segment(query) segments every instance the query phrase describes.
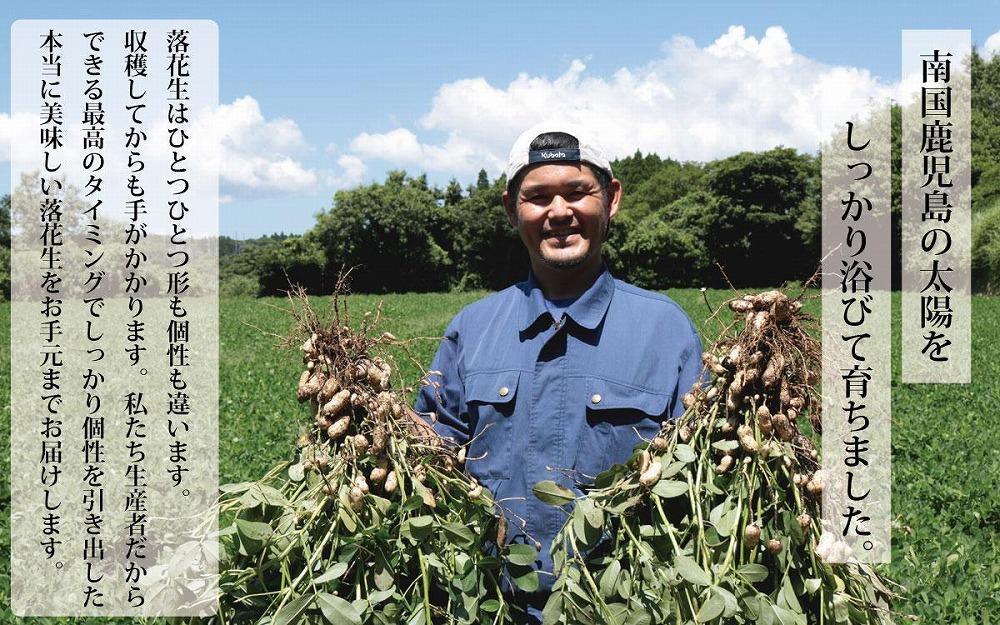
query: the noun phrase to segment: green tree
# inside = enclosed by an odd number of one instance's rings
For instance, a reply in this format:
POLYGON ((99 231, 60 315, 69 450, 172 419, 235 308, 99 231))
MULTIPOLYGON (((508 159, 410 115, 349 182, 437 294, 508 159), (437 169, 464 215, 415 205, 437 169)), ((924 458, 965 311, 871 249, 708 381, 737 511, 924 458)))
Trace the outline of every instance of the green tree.
POLYGON ((818 195, 820 179, 817 159, 797 152, 793 149, 780 147, 758 153, 744 152, 709 164, 706 169, 705 188, 718 201, 708 202, 704 212, 679 215, 678 225, 698 235, 724 269, 730 280, 738 287, 775 285, 790 279, 803 279, 815 270, 819 258, 807 256, 802 244, 801 234, 796 228, 801 212, 809 206, 808 199, 818 195))
POLYGON ((390 292, 446 290, 452 283, 452 261, 447 250, 451 245, 452 210, 437 204, 432 192, 419 182, 413 183, 404 171, 390 171, 384 184, 375 184, 336 192, 332 209, 318 214, 316 226, 306 235, 316 242, 325 254, 324 273, 332 279, 343 268, 355 268, 352 274, 352 288, 359 292, 390 292))
POLYGON ((459 204, 464 197, 462 187, 456 178, 452 178, 444 192, 444 200, 446 205, 453 206, 459 204))
POLYGON ((485 190, 477 188, 457 205, 455 215, 454 239, 455 243, 455 257, 458 261, 458 287, 463 289, 478 288, 498 290, 525 279, 529 266, 527 253, 515 228, 511 226, 502 204, 501 195, 505 188, 505 178, 501 177, 485 190))
POLYGON ((489 190, 490 186, 488 175, 485 169, 481 169, 478 174, 477 179, 476 185, 476 189, 481 191, 485 191, 489 190))
MULTIPOLYGON (((657 157, 658 166, 654 169, 650 168, 645 179, 635 179, 634 186, 630 187, 623 181, 623 196, 621 210, 632 214, 638 221, 650 214, 665 210, 667 206, 688 194, 704 187, 704 169, 702 165, 689 162, 681 163, 672 159, 661 160, 657 157)), ((646 162, 652 162, 648 156, 646 162)))
POLYGON ((0 247, 10 247, 11 212, 11 198, 10 194, 5 194, 0 200, 0 247))
POLYGON ((326 284, 324 273, 325 259, 320 245, 310 237, 291 236, 277 243, 260 248, 257 271, 259 278, 260 294, 266 296, 284 294, 292 285, 304 287, 309 293, 327 293, 331 285, 326 284))
POLYGON ((1000 294, 1000 200, 990 208, 981 210, 973 214, 972 241, 972 278, 974 291, 995 294, 1000 294))
POLYGON ((615 178, 621 181, 624 189, 629 192, 637 188, 643 183, 651 178, 656 171, 660 169, 664 162, 657 154, 649 153, 644 155, 637 149, 632 156, 614 160, 611 164, 615 178))
POLYGON ((10 300, 10 231, 11 223, 10 216, 11 198, 9 194, 5 194, 0 200, 0 299, 10 300))
POLYGON ((989 59, 984 59, 975 49, 969 60, 972 84, 971 105, 972 157, 972 166, 971 179, 973 187, 973 210, 978 211, 993 207, 1000 198, 1000 55, 994 55, 989 59))
MULTIPOLYGON (((615 273, 644 288, 657 289, 679 286, 691 286, 701 284, 708 265, 708 259, 704 244, 690 231, 679 228, 672 217, 672 211, 659 211, 640 217, 624 215, 612 225, 612 232, 616 233, 614 245, 609 247, 608 261, 615 273)), ((711 200, 710 196, 693 194, 679 201, 697 202, 701 199, 711 200)))

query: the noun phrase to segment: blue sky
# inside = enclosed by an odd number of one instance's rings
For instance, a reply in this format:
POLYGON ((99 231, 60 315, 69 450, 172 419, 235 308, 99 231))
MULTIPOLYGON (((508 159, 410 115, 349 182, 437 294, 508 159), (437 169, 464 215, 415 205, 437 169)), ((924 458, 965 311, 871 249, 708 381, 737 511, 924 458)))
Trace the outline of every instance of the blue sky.
MULTIPOLYGON (((808 150, 815 147, 812 120, 808 119, 818 86, 833 79, 860 93, 891 93, 900 73, 900 31, 904 28, 971 28, 973 43, 999 46, 1000 10, 991 2, 948 3, 908 2, 631 3, 616 7, 609 3, 412 3, 198 2, 144 3, 105 1, 94 3, 49 0, 45 2, 8 2, 8 23, 21 18, 207 18, 217 21, 220 39, 220 104, 224 106, 232 168, 222 172, 220 233, 246 237, 278 231, 303 233, 318 210, 329 208, 335 189, 382 178, 387 169, 399 166, 444 185, 453 175, 466 184, 482 166, 495 176, 516 133, 546 111, 556 110, 598 126, 613 157, 641 148, 682 159, 704 160, 746 149, 761 149, 780 143, 808 150)), ((4 68, 10 68, 9 27, 0 46, 4 68)), ((9 192, 9 164, 2 163, 0 192, 9 192)), ((9 83, 3 80, 0 111, 9 112, 9 83)))

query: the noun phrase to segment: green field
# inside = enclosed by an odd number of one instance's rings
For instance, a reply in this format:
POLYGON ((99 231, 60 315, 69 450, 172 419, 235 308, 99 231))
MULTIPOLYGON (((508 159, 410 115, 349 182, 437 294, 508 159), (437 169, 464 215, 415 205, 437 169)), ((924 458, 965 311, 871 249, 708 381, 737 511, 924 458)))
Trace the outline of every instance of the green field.
MULTIPOLYGON (((1000 411, 1000 298, 976 297, 973 301, 973 382, 969 385, 904 385, 899 383, 899 325, 897 296, 894 332, 893 435, 893 558, 886 574, 908 587, 908 597, 897 607, 929 625, 974 625, 1000 623, 1000 448, 992 431, 1000 411)), ((287 300, 231 298, 220 301, 220 475, 223 482, 257 479, 275 462, 289 457, 298 428, 306 422, 306 413, 294 398, 301 364, 297 351, 277 349, 274 334, 286 334, 291 326, 287 300)), ((435 352, 438 337, 453 314, 484 293, 353 296, 350 303, 355 319, 382 300, 383 327, 401 338, 430 337, 413 343, 412 354, 426 366, 435 352)), ((0 623, 20 622, 9 611, 9 486, 5 476, 0 491, 0 623)), ((667 291, 697 322, 708 317, 708 309, 697 289, 667 291)), ((9 441, 9 349, 0 351, 0 400, 5 412, 0 428, 4 440, 9 441)), ((35 623, 127 622, 123 619, 30 619, 35 623)), ((9 346, 9 305, 0 306, 0 335, 9 346)), ((417 380, 417 365, 402 362, 408 380, 417 380)), ((729 296, 725 291, 708 291, 708 299, 715 304, 729 296)), ((2 473, 9 476, 9 454, 0 459, 2 473)), ((329 298, 315 298, 314 307, 325 311, 329 298)), ((819 302, 813 299, 807 308, 815 313, 819 302)))

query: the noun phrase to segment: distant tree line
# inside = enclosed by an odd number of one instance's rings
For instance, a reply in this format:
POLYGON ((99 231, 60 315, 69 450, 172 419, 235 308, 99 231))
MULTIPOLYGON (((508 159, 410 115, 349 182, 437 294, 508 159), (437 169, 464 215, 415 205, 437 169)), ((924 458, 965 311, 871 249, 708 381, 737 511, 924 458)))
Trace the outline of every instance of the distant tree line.
MULTIPOLYGON (((761 287, 802 280, 814 273, 820 260, 821 181, 819 156, 779 147, 761 152, 745 152, 706 163, 684 162, 641 152, 613 161, 612 168, 625 187, 621 210, 612 224, 604 252, 614 275, 644 287, 724 286, 727 279, 739 287, 761 287)), ((312 293, 329 293, 341 269, 352 268, 352 289, 357 292, 389 292, 500 289, 525 278, 528 268, 527 255, 501 204, 505 178, 491 179, 481 170, 475 182, 464 186, 454 179, 444 188, 428 184, 426 176, 391 170, 383 181, 336 192, 330 207, 317 215, 315 225, 302 235, 277 234, 245 241, 219 237, 221 292, 225 295, 277 295, 297 283, 312 293)), ((975 53, 972 58, 973 283, 979 292, 1000 292, 1000 54, 987 61, 975 53)), ((901 110, 893 107, 893 237, 899 242, 902 221, 899 203, 901 110)), ((0 229, 9 234, 10 196, 0 204, 0 229)), ((900 245, 894 245, 894 288, 899 288, 900 245)), ((9 294, 9 279, 5 271, 0 282, 9 294)), ((7 264, 6 246, 0 246, 4 268, 7 264)))
MULTIPOLYGON (((621 210, 612 224, 605 250, 610 269, 620 278, 653 289, 689 286, 725 286, 727 279, 739 287, 759 287, 806 279, 816 270, 820 259, 821 181, 819 156, 781 147, 761 152, 745 152, 706 163, 684 162, 639 152, 611 163, 624 188, 621 210)), ((361 292, 380 292, 500 289, 527 276, 527 254, 504 214, 500 198, 506 179, 492 180, 481 170, 475 183, 464 187, 454 178, 445 188, 428 185, 426 177, 392 170, 383 182, 336 192, 331 207, 318 215, 316 223, 308 232, 240 252, 249 256, 244 265, 254 267, 258 294, 276 295, 295 282, 314 292, 329 292, 340 269, 354 266, 352 289, 361 292)), ((973 281, 977 291, 1000 292, 1000 54, 987 61, 975 53, 972 58, 973 281)), ((893 190, 892 227, 895 242, 900 237, 901 108, 893 106, 893 190)), ((894 248, 893 286, 900 287, 900 245, 894 248)))

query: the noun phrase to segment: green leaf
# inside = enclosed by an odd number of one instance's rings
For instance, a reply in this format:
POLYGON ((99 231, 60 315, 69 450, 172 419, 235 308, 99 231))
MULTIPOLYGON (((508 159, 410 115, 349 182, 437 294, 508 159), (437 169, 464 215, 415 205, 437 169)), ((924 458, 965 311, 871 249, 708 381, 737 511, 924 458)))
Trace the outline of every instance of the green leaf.
POLYGON ((675 461, 665 465, 661 473, 661 478, 667 478, 671 477, 675 475, 685 468, 685 466, 688 464, 684 462, 675 461))
POLYGON ((500 562, 498 558, 491 556, 486 556, 478 561, 478 567, 481 569, 493 571, 497 570, 500 565, 500 562))
POLYGON ((366 497, 367 500, 372 506, 376 510, 382 515, 386 514, 388 510, 392 505, 392 501, 383 497, 372 494, 368 494, 366 497))
POLYGON ((363 621, 365 612, 369 609, 370 605, 368 601, 364 599, 356 599, 350 602, 352 606, 361 616, 363 621))
POLYGON ((674 455, 677 459, 677 460, 686 464, 694 462, 697 458, 697 455, 689 444, 678 444, 674 451, 674 455))
POLYGON ((618 583, 615 590, 620 597, 630 597, 632 592, 633 585, 631 577, 627 570, 623 570, 619 576, 618 583))
MULTIPOLYGON (((413 485, 414 490, 421 499, 424 505, 432 509, 436 507, 436 502, 433 493, 423 484, 417 480, 413 480, 413 485)), ((401 484, 399 488, 403 488, 401 484)))
POLYGON ((420 508, 423 504, 422 498, 418 495, 414 495, 408 498, 407 498, 400 508, 400 513, 405 513, 414 511, 420 508))
POLYGON ((625 622, 625 625, 650 625, 652 620, 648 612, 644 610, 633 610, 625 622))
POLYGON ((426 625, 425 620, 425 613, 423 607, 417 604, 406 625, 426 625))
POLYGON ((727 509, 731 502, 730 498, 726 499, 710 510, 708 519, 711 524, 715 525, 727 509))
POLYGON ((667 499, 683 495, 688 492, 688 486, 686 482, 675 480, 662 479, 651 488, 653 493, 661 498, 667 499))
POLYGON ((776 618, 772 603, 771 603, 769 598, 765 596, 760 596, 760 615, 758 619, 758 625, 773 625, 776 618))
POLYGON ((551 480, 546 480, 536 484, 532 490, 534 494, 537 498, 545 503, 552 505, 561 506, 569 503, 575 500, 575 495, 569 490, 559 485, 551 480))
POLYGON ((511 544, 508 548, 508 562, 517 566, 532 566, 537 558, 537 552, 533 546, 522 544, 511 544))
POLYGON ((375 606, 390 598, 395 593, 395 585, 385 590, 378 590, 370 591, 366 597, 367 601, 370 605, 375 606))
POLYGON ((338 579, 344 575, 350 566, 344 562, 335 562, 332 566, 319 576, 313 579, 313 583, 317 584, 321 584, 338 579))
POLYGON ((739 446, 739 442, 735 440, 729 439, 724 440, 720 440, 712 443, 712 447, 719 450, 725 451, 736 450, 739 446))
POLYGON ((804 587, 806 591, 810 594, 814 594, 821 586, 822 580, 818 578, 809 578, 804 581, 804 587))
POLYGON ((613 560, 604 571, 601 575, 599 582, 599 589, 602 596, 606 598, 610 598, 614 596, 621 572, 621 565, 619 560, 613 560))
POLYGON ((458 546, 468 548, 475 544, 476 538, 474 532, 466 526, 458 523, 446 523, 441 526, 449 541, 454 543, 458 546))
POLYGON ((781 591, 779 592, 778 601, 779 605, 783 603, 792 613, 801 613, 802 609, 800 604, 797 599, 797 595, 793 586, 791 576, 787 574, 783 580, 781 591))
POLYGON ((705 491, 713 495, 723 495, 726 493, 715 484, 715 480, 710 476, 702 485, 705 491))
POLYGON ((416 539, 420 540, 427 537, 431 532, 434 521, 434 517, 430 515, 423 515, 408 519, 401 530, 403 533, 407 533, 416 539))
POLYGON ((250 508, 261 504, 282 507, 290 505, 287 499, 276 488, 263 484, 253 483, 240 498, 240 502, 246 507, 250 508))
POLYGON ((607 625, 623 625, 628 615, 628 604, 618 602, 608 604, 607 609, 609 616, 609 621, 607 625))
POLYGON ((722 614, 725 607, 725 601, 720 595, 713 593, 706 602, 702 604, 696 615, 696 621, 700 623, 708 622, 716 618, 722 614))
POLYGON ((288 473, 289 479, 295 482, 299 482, 303 480, 305 476, 304 466, 300 463, 296 463, 289 466, 288 473))
POLYGON ((219 486, 219 491, 223 493, 232 494, 242 493, 249 489, 255 483, 251 482, 241 482, 239 483, 234 483, 224 484, 219 486))
MULTIPOLYGON (((728 619, 736 614, 739 610, 739 605, 737 597, 731 592, 725 588, 717 585, 711 588, 712 591, 723 599, 725 606, 723 616, 728 619)), ((730 576, 724 581, 736 588, 736 581, 730 576)))
POLYGON ((491 613, 495 613, 500 609, 501 605, 499 601, 495 599, 490 599, 482 603, 480 607, 483 611, 491 613))
POLYGON ((561 592, 553 592, 547 600, 542 612, 543 623, 556 623, 563 612, 563 596, 561 592))
POLYGON ((839 623, 846 623, 848 618, 850 618, 850 613, 847 608, 847 607, 850 602, 850 598, 845 594, 841 592, 835 592, 833 595, 833 618, 839 623))
POLYGON ((353 515, 346 506, 340 505, 338 512, 338 517, 341 523, 349 535, 355 533, 358 528, 358 524, 353 515))
POLYGON ((526 592, 535 592, 539 587, 539 578, 537 570, 528 570, 518 575, 514 575, 512 571, 513 580, 517 587, 526 592))
POLYGON ((316 596, 316 602, 327 622, 333 625, 361 625, 362 621, 362 615, 353 604, 338 596, 328 593, 318 593, 316 596))
POLYGON ((604 513, 589 499, 582 499, 576 505, 581 509, 588 526, 599 531, 603 529, 604 521, 604 513))
POLYGON ((642 494, 637 494, 621 501, 613 506, 607 508, 607 512, 614 515, 621 514, 637 505, 642 499, 642 494))
POLYGON ((271 625, 293 625, 299 621, 314 599, 315 595, 305 595, 297 598, 286 604, 274 614, 271 625))
POLYGON ((581 546, 588 549, 596 546, 601 536, 600 525, 596 527, 591 524, 587 518, 587 513, 588 509, 592 512, 596 511, 592 502, 587 499, 581 499, 577 504, 572 516, 573 530, 581 546))
POLYGON ((447 568, 444 563, 436 554, 432 553, 425 554, 425 559, 428 565, 439 570, 443 571, 447 568))
POLYGON ((743 576, 752 583, 764 581, 769 576, 769 569, 763 565, 755 563, 752 563, 741 566, 737 571, 737 573, 743 576))
POLYGON ((374 582, 376 587, 380 590, 386 590, 394 586, 394 577, 392 571, 382 563, 379 563, 375 565, 377 567, 374 573, 374 582))
POLYGON ((243 519, 237 519, 235 523, 237 531, 241 538, 247 538, 252 540, 263 541, 268 539, 272 535, 272 530, 269 524, 260 522, 250 521, 243 519))
POLYGON ((708 575, 694 559, 677 553, 674 560, 675 567, 682 578, 695 585, 700 586, 709 586, 711 583, 711 579, 708 575))
POLYGON ((260 522, 250 521, 243 519, 236 519, 235 524, 240 546, 243 552, 251 556, 261 551, 272 534, 272 530, 269 524, 260 522))
POLYGON ((791 610, 778 605, 772 605, 771 607, 778 619, 781 625, 808 625, 804 614, 792 612, 791 610))
POLYGON ((731 508, 723 514, 715 525, 718 532, 721 536, 727 537, 731 536, 736 524, 739 519, 739 510, 736 508, 731 508))

